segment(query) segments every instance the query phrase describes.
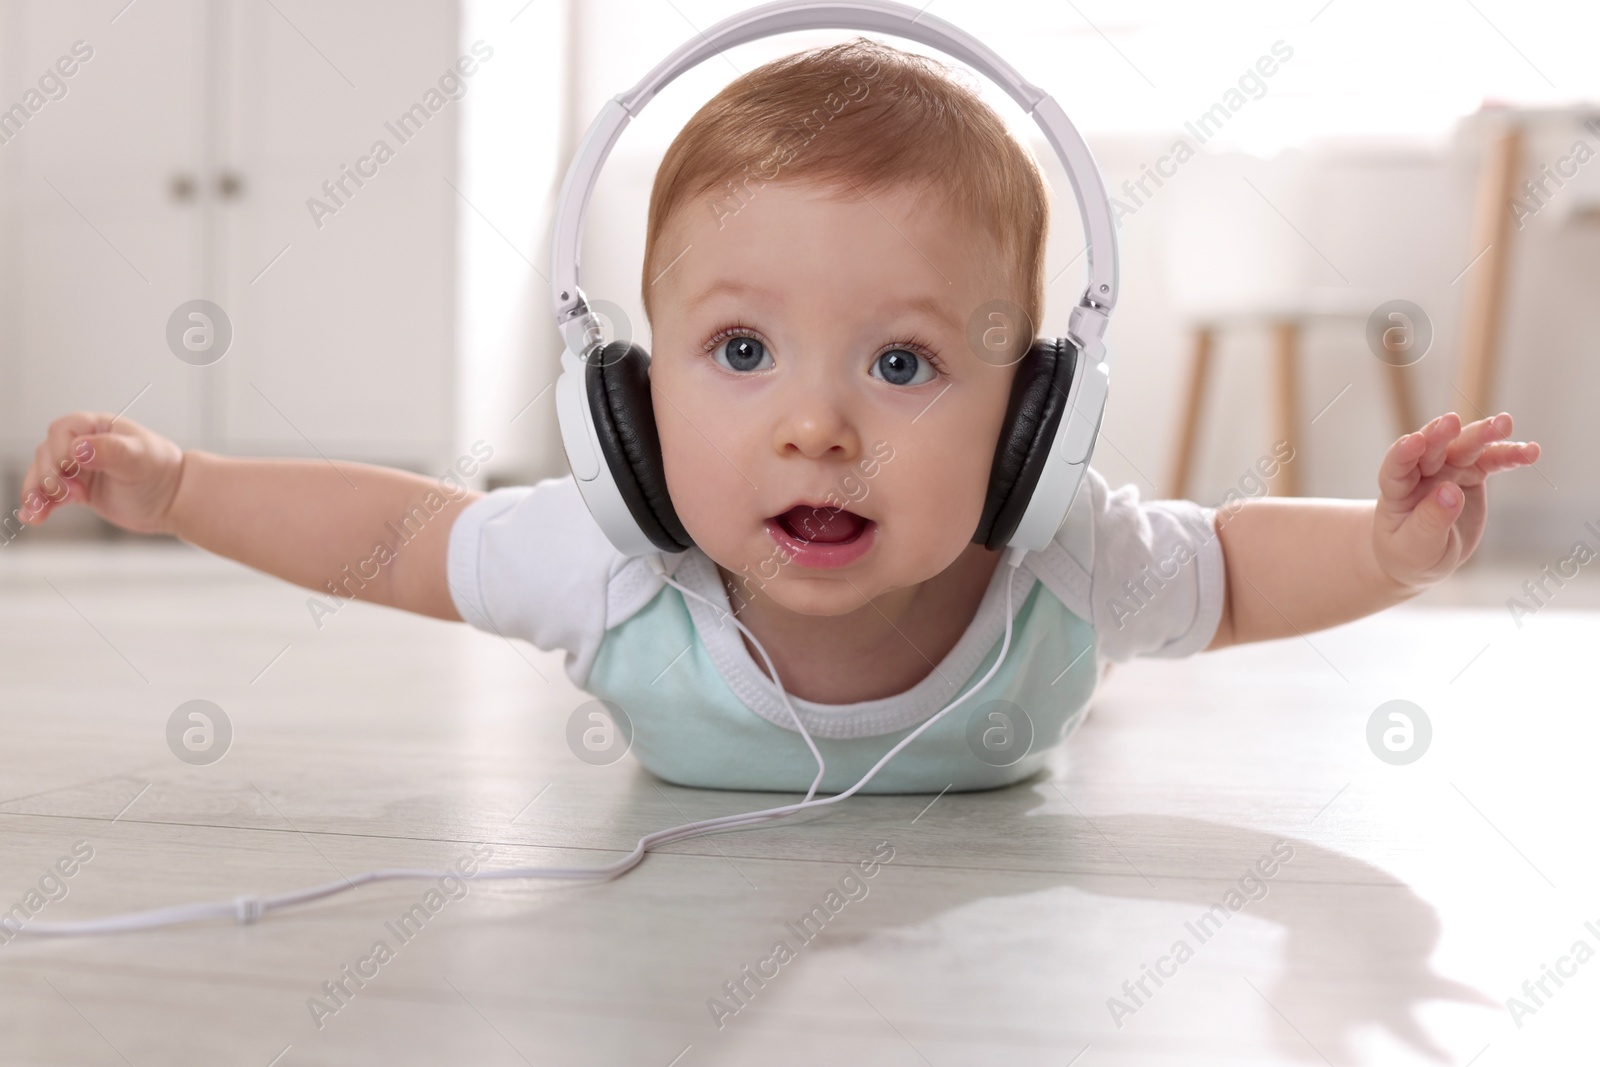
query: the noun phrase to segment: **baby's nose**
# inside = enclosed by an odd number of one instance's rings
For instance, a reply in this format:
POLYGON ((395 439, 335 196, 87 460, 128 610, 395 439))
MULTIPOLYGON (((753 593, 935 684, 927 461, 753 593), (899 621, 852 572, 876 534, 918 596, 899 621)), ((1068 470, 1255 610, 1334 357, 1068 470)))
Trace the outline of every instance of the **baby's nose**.
POLYGON ((860 443, 852 422, 842 408, 826 399, 813 396, 807 399, 789 402, 775 424, 774 448, 781 455, 803 455, 810 458, 849 458, 859 451, 860 443))

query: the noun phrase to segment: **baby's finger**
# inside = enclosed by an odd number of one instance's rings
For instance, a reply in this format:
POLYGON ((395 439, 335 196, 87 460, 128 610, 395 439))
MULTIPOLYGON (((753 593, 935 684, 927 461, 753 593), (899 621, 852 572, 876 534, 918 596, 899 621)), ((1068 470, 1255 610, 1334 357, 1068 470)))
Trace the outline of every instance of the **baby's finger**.
POLYGON ((48 429, 46 441, 57 465, 70 470, 72 457, 71 444, 75 438, 88 434, 103 432, 109 429, 110 417, 100 413, 77 412, 55 419, 48 429))
POLYGON ((71 484, 62 478, 52 459, 47 443, 41 443, 36 449, 33 461, 24 477, 20 498, 19 516, 31 524, 42 521, 56 506, 68 500, 71 484))
POLYGON ((1458 437, 1450 443, 1446 451, 1446 460, 1451 466, 1468 467, 1473 465, 1484 448, 1494 443, 1507 440, 1512 429, 1512 418, 1507 412, 1476 421, 1464 427, 1458 437))
POLYGON ((24 475, 19 496, 19 503, 16 509, 16 513, 20 520, 30 524, 39 518, 30 507, 30 494, 36 494, 37 476, 37 460, 35 459, 30 465, 24 475))
POLYGON ((1381 494, 1385 497, 1400 499, 1407 497, 1416 486, 1421 476, 1417 469, 1417 462, 1425 450, 1425 439, 1422 433, 1412 433, 1404 436, 1391 445, 1380 465, 1378 480, 1381 494))
POLYGON ((137 479, 142 472, 141 465, 150 453, 142 441, 129 435, 114 433, 87 434, 78 440, 74 453, 79 459, 81 468, 91 471, 106 472, 115 480, 119 478, 137 479))
POLYGON ((1485 475, 1529 465, 1537 461, 1541 453, 1540 445, 1536 442, 1505 441, 1495 443, 1486 447, 1476 461, 1476 467, 1485 475))
POLYGON ((1416 572, 1425 572, 1437 564, 1446 549, 1451 528, 1461 513, 1465 500, 1464 491, 1452 481, 1444 481, 1425 494, 1394 533, 1395 550, 1416 572))
POLYGON ((74 449, 73 441, 82 435, 95 433, 110 425, 110 417, 101 413, 75 412, 56 419, 49 426, 45 440, 40 447, 42 454, 38 476, 42 482, 50 475, 71 479, 78 476, 80 462, 85 453, 82 449, 74 449))
POLYGON ((110 417, 100 413, 79 411, 57 418, 48 427, 45 439, 37 448, 31 465, 23 480, 19 516, 33 523, 41 522, 56 506, 69 500, 83 500, 87 487, 80 481, 81 471, 80 462, 86 452, 74 449, 71 442, 79 435, 94 432, 103 425, 109 425, 110 417))
POLYGON ((1418 468, 1425 477, 1430 477, 1438 472, 1445 462, 1448 447, 1460 435, 1461 427, 1459 415, 1452 411, 1435 419, 1422 431, 1427 440, 1428 445, 1418 463, 1418 468))

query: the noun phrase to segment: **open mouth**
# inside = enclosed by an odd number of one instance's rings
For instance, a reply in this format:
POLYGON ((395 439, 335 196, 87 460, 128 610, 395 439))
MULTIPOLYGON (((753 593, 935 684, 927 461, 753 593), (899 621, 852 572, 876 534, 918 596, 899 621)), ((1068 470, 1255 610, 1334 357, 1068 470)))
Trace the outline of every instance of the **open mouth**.
POLYGON ((822 545, 848 544, 858 539, 871 521, 846 509, 802 504, 772 518, 782 529, 798 541, 822 545))

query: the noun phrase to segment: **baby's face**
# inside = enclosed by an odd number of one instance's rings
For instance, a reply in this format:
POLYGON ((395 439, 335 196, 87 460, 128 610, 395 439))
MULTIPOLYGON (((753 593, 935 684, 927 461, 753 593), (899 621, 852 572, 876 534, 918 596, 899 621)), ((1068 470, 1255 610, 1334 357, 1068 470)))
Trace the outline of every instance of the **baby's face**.
POLYGON ((710 558, 729 572, 746 600, 760 593, 793 612, 837 616, 862 609, 865 599, 926 581, 951 565, 972 540, 982 509, 991 465, 1023 338, 1009 356, 981 358, 968 341, 968 322, 985 301, 1015 298, 991 239, 966 221, 927 205, 908 186, 847 201, 813 183, 777 182, 755 190, 745 206, 730 214, 731 200, 713 212, 701 197, 676 212, 660 238, 660 263, 670 264, 653 283, 652 395, 670 495, 687 532, 710 558))

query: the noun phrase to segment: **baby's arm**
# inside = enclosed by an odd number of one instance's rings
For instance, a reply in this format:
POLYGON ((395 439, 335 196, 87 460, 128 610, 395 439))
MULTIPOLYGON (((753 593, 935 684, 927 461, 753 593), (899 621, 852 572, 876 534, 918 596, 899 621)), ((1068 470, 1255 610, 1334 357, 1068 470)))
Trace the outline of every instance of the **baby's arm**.
POLYGON ((169 534, 207 550, 324 594, 333 581, 341 594, 449 620, 459 620, 446 581, 446 554, 451 526, 459 512, 481 495, 411 473, 362 463, 226 457, 179 446, 128 419, 77 412, 54 421, 24 481, 21 520, 37 526, 59 504, 85 503, 108 521, 136 532, 169 534), (403 541, 387 524, 404 529, 410 540, 403 541), (390 549, 386 555, 374 552, 379 543, 390 549))
POLYGON ((1449 576, 1478 547, 1486 520, 1486 481, 1491 474, 1534 463, 1541 453, 1538 443, 1509 441, 1512 419, 1505 413, 1464 426, 1454 412, 1436 418, 1418 433, 1405 435, 1391 446, 1379 470, 1380 497, 1375 501, 1275 498, 1247 500, 1226 518, 1219 510, 1217 522, 1227 577, 1222 615, 1210 649, 1316 631, 1367 615, 1406 600, 1449 576))

